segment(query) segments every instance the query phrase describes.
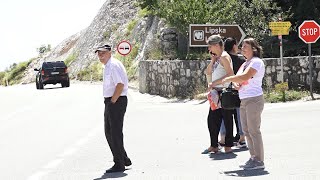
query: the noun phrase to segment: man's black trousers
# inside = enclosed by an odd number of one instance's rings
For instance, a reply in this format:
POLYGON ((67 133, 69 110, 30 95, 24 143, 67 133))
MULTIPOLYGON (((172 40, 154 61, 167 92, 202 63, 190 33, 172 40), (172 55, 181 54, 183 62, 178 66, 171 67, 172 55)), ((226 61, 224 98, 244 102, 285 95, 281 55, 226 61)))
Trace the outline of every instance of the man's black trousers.
POLYGON ((126 111, 127 105, 127 97, 125 96, 120 96, 116 102, 114 103, 111 102, 111 97, 104 100, 105 106, 104 119, 105 135, 112 153, 113 155, 113 161, 117 164, 123 166, 124 166, 124 161, 127 156, 126 152, 124 148, 123 137, 123 128, 124 116, 126 111))

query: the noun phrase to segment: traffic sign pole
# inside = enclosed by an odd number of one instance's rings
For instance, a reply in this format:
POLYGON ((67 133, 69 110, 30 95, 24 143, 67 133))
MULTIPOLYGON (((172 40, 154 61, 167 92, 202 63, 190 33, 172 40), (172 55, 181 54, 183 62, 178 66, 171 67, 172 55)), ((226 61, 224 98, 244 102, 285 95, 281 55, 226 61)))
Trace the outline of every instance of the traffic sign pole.
MULTIPOLYGON (((283 44, 282 35, 283 34, 279 35, 280 43, 280 54, 281 68, 281 81, 283 84, 284 80, 283 65, 283 44)), ((281 14, 279 18, 278 19, 280 23, 282 21, 281 14)))
POLYGON ((283 65, 283 44, 282 35, 279 35, 280 39, 280 45, 279 43, 280 47, 280 54, 281 68, 281 82, 283 83, 284 82, 284 78, 283 65))
POLYGON ((308 48, 309 58, 308 56, 309 60, 309 68, 310 84, 310 93, 312 100, 316 100, 315 99, 313 95, 313 62, 311 56, 311 43, 308 43, 308 48))
POLYGON ((320 26, 313 20, 306 20, 300 25, 298 29, 299 33, 299 38, 308 44, 309 64, 309 69, 310 89, 310 93, 312 100, 314 100, 313 93, 313 61, 311 57, 311 43, 315 43, 320 37, 320 26))

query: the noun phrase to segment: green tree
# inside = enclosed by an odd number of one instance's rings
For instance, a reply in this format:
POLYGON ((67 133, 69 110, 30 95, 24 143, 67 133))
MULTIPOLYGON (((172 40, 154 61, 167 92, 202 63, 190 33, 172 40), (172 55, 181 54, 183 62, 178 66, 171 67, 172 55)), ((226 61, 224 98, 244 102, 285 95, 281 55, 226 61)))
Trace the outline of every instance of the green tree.
MULTIPOLYGON (((283 36, 285 42, 283 47, 284 49, 284 56, 307 55, 308 50, 307 49, 307 45, 299 38, 298 29, 302 22, 306 20, 315 20, 320 25, 320 0, 273 0, 281 8, 283 12, 287 12, 290 16, 282 19, 285 21, 290 21, 292 25, 290 30, 290 34, 287 36, 283 36)), ((315 42, 317 43, 312 44, 312 54, 320 54, 320 41, 315 42)))
POLYGON ((38 48, 37 49, 38 54, 39 52, 39 56, 42 56, 46 51, 46 46, 44 45, 42 45, 38 48))
POLYGON ((238 24, 245 29, 247 35, 260 39, 268 32, 268 22, 273 19, 276 19, 281 10, 279 6, 278 8, 275 3, 269 0, 264 1, 258 0, 248 0, 244 1, 232 0, 227 1, 223 0, 183 0, 185 1, 177 0, 160 0, 156 1, 140 0, 144 6, 141 7, 152 9, 152 7, 160 7, 156 10, 156 14, 163 18, 171 25, 176 27, 184 35, 188 30, 189 24, 203 24, 207 23, 214 24, 238 24))
POLYGON ((136 1, 138 6, 142 8, 140 9, 145 9, 149 11, 155 15, 157 15, 157 13, 159 9, 159 1, 162 1, 160 0, 138 0, 136 1))
POLYGON ((47 52, 51 51, 51 46, 49 43, 47 46, 43 44, 44 45, 41 45, 38 49, 37 47, 37 51, 41 57, 45 52, 47 52))

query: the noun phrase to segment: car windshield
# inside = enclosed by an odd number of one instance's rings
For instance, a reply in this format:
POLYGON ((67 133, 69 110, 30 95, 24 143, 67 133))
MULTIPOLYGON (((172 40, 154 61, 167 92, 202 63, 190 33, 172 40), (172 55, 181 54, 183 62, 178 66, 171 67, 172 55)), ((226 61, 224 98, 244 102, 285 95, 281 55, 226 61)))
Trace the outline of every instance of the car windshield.
POLYGON ((64 62, 47 62, 42 64, 44 65, 42 67, 45 69, 47 69, 55 67, 61 68, 65 68, 66 66, 64 62))

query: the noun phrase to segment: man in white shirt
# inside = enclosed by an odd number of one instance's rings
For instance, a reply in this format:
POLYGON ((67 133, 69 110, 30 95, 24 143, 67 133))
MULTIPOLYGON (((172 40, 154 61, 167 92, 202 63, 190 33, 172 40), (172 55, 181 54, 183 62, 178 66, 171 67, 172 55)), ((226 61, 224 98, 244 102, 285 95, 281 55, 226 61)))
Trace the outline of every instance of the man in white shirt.
POLYGON ((118 60, 112 57, 111 52, 111 46, 107 45, 104 45, 99 47, 95 50, 101 63, 104 64, 103 83, 103 91, 105 107, 104 117, 105 135, 112 153, 113 155, 114 166, 107 170, 106 169, 106 173, 121 172, 125 171, 125 166, 129 166, 132 164, 130 159, 127 156, 127 154, 124 148, 123 137, 123 128, 124 116, 126 111, 127 105, 128 79, 127 76, 126 71, 122 63, 118 60))

